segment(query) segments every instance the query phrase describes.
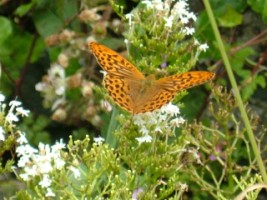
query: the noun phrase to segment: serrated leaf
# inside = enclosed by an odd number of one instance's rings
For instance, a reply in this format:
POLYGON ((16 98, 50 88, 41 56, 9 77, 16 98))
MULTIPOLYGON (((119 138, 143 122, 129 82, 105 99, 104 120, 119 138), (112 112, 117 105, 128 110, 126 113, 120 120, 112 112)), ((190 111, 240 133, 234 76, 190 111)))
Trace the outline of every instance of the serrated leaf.
POLYGON ((241 24, 243 19, 243 15, 240 14, 233 9, 233 8, 229 6, 223 14, 219 17, 218 16, 218 21, 220 25, 220 26, 230 28, 234 27, 241 24))

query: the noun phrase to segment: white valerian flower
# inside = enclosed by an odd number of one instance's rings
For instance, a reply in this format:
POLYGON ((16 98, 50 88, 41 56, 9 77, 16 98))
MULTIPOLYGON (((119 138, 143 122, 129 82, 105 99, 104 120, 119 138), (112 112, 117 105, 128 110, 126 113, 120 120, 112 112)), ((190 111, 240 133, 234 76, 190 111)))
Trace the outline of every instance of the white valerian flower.
POLYGON ((125 15, 126 19, 128 19, 128 23, 131 28, 132 23, 132 19, 133 15, 130 13, 129 13, 125 15))
POLYGON ((1 92, 0 94, 0 102, 4 102, 5 101, 5 97, 1 92))
POLYGON ((74 176, 77 180, 78 177, 79 179, 81 175, 80 171, 76 168, 72 166, 69 167, 70 171, 72 171, 74 176))
POLYGON ((17 107, 16 110, 19 115, 24 116, 28 116, 30 112, 29 110, 26 110, 22 107, 17 107))
POLYGON ((4 134, 5 132, 2 126, 0 126, 0 141, 4 141, 5 139, 5 135, 4 134))
POLYGON ((50 175, 46 174, 42 177, 42 179, 39 183, 39 185, 43 188, 47 188, 51 186, 52 181, 49 176, 50 175))
POLYGON ((27 138, 26 137, 24 131, 22 134, 21 132, 18 138, 17 137, 17 141, 20 145, 24 144, 27 144, 28 142, 27 138))
POLYGON ((98 145, 100 145, 105 141, 104 138, 103 139, 100 135, 99 137, 95 137, 93 138, 94 142, 98 145))
POLYGON ((206 51, 209 47, 205 42, 203 45, 202 43, 199 47, 200 50, 206 52, 206 51))
POLYGON ((136 140, 137 140, 139 144, 146 143, 150 143, 152 141, 152 137, 151 136, 147 134, 148 135, 145 135, 141 137, 137 137, 136 140))
POLYGON ((185 27, 183 30, 186 35, 194 35, 192 34, 196 31, 195 30, 194 28, 185 27))
POLYGON ((174 128, 178 127, 186 121, 180 116, 179 117, 180 112, 179 108, 172 104, 170 103, 163 106, 159 109, 152 112, 150 112, 139 114, 133 116, 133 123, 137 126, 139 127, 139 131, 144 136, 136 138, 140 144, 144 142, 151 142, 152 138, 149 134, 149 133, 154 132, 161 134, 161 133, 170 132, 170 130, 174 129, 174 128))
POLYGON ((170 17, 164 17, 165 22, 166 20, 165 27, 171 28, 173 24, 173 16, 168 16, 170 17))
POLYGON ((61 170, 65 166, 65 162, 61 155, 60 151, 66 147, 66 144, 63 143, 63 140, 61 140, 54 145, 50 146, 46 144, 40 143, 39 144, 37 149, 29 145, 27 140, 24 134, 20 133, 20 137, 17 140, 19 145, 16 150, 16 152, 19 158, 18 163, 18 167, 23 168, 22 172, 20 176, 24 181, 28 181, 32 179, 36 176, 44 177, 43 178, 39 185, 43 187, 47 187, 51 185, 49 185, 49 178, 48 174, 54 170, 61 170))
POLYGON ((47 188, 47 192, 45 196, 48 197, 55 197, 55 193, 53 192, 51 188, 47 188))

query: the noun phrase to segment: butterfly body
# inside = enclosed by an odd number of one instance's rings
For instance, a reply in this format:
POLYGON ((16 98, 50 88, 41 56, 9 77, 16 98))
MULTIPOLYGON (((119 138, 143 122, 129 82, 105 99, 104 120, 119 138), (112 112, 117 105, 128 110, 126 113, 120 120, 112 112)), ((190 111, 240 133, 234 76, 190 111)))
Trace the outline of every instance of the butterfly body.
POLYGON ((147 112, 155 110, 170 102, 174 97, 176 93, 194 86, 202 84, 213 78, 215 74, 204 71, 197 71, 187 72, 166 77, 156 80, 153 74, 146 77, 132 64, 130 62, 114 51, 102 45, 92 42, 89 45, 99 64, 107 73, 104 78, 104 84, 109 94, 113 99, 115 103, 129 112, 135 114, 147 112))

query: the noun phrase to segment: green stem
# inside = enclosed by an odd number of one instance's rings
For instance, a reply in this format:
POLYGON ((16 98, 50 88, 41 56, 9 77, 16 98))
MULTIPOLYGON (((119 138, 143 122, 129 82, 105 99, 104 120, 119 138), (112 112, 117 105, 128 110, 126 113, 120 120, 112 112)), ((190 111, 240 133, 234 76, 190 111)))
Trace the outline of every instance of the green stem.
POLYGON ((222 39, 221 39, 217 24, 216 23, 211 7, 209 3, 209 0, 203 0, 210 22, 218 44, 219 49, 221 53, 225 66, 228 76, 234 92, 239 108, 244 124, 246 128, 250 143, 254 152, 259 169, 265 183, 266 182, 267 184, 267 176, 262 158, 255 139, 254 136, 245 108, 240 94, 238 88, 237 84, 235 80, 233 72, 231 68, 230 64, 222 39))

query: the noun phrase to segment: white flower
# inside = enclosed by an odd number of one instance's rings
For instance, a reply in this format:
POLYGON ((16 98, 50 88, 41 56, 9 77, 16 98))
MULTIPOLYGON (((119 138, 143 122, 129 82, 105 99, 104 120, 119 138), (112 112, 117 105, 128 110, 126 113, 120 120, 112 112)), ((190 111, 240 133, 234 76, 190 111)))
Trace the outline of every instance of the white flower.
POLYGON ((29 144, 24 144, 26 145, 21 145, 16 148, 16 152, 18 155, 19 156, 26 156, 24 155, 28 156, 31 156, 38 152, 38 150, 30 146, 29 144))
POLYGON ((165 22, 166 20, 165 27, 171 28, 173 24, 173 16, 168 16, 170 17, 164 17, 165 22))
POLYGON ((18 139, 17 140, 18 143, 22 145, 23 144, 27 144, 28 142, 27 137, 26 139, 25 133, 21 133, 18 135, 20 135, 18 139))
POLYGON ((6 120, 10 123, 19 121, 18 117, 14 114, 11 112, 9 112, 6 117, 6 120))
POLYGON ((21 116, 28 116, 30 112, 29 110, 26 110, 22 107, 17 107, 16 110, 21 116))
POLYGON ((23 173, 19 175, 22 179, 22 180, 26 182, 30 180, 31 179, 29 175, 30 174, 24 173, 23 173))
POLYGON ((95 137, 93 138, 94 142, 98 145, 100 145, 105 141, 104 138, 103 139, 100 135, 99 137, 95 137))
POLYGON ((16 100, 12 100, 11 102, 10 100, 9 106, 14 107, 20 106, 21 104, 21 102, 16 100))
POLYGON ((53 152, 57 152, 61 150, 62 149, 66 148, 66 145, 63 141, 63 139, 60 139, 59 143, 57 140, 56 143, 57 144, 55 144, 51 147, 52 151, 53 152))
POLYGON ((5 139, 4 132, 5 134, 5 132, 2 126, 0 126, 0 141, 4 141, 5 139))
POLYGON ((152 2, 149 0, 143 0, 141 3, 146 5, 148 9, 149 8, 152 8, 152 2))
POLYGON ((185 120, 181 117, 177 118, 175 118, 170 121, 170 125, 172 125, 174 127, 181 127, 179 126, 185 122, 185 120))
POLYGON ((35 89, 36 91, 40 91, 40 92, 45 90, 45 89, 47 85, 46 83, 40 82, 35 85, 35 89))
POLYGON ((162 106, 161 110, 162 112, 167 114, 168 115, 172 116, 172 117, 177 115, 180 114, 180 111, 178 107, 170 103, 168 104, 167 104, 163 106, 162 106))
POLYGON ((138 142, 140 144, 145 143, 143 142, 150 143, 152 141, 152 137, 149 135, 145 135, 141 137, 137 137, 136 139, 138 142))
POLYGON ((52 181, 49 176, 50 175, 46 174, 42 177, 44 178, 39 182, 39 185, 43 188, 49 188, 47 187, 51 186, 52 181))
POLYGON ((71 166, 68 168, 72 171, 75 178, 80 178, 81 175, 79 170, 76 168, 72 166, 71 166))
POLYGON ((133 14, 129 13, 125 15, 126 19, 128 19, 129 26, 131 27, 132 23, 132 20, 133 14))
POLYGON ((48 197, 55 197, 55 193, 53 192, 51 188, 47 188, 47 192, 45 196, 48 197))
POLYGON ((195 30, 194 28, 184 27, 183 32, 187 35, 194 35, 192 34, 196 31, 195 30))
POLYGON ((207 44, 205 42, 203 45, 202 43, 199 47, 200 50, 206 52, 207 49, 209 48, 207 44))
POLYGON ((0 93, 0 102, 4 102, 5 100, 5 96, 4 95, 0 93))

